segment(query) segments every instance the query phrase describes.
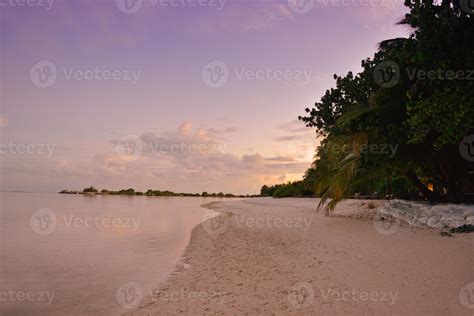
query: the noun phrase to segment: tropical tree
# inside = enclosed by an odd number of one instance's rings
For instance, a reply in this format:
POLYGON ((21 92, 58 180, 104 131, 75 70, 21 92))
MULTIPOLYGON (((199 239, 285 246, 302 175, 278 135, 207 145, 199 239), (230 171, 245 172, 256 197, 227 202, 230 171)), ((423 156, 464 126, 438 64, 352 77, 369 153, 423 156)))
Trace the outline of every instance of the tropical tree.
POLYGON ((86 193, 98 193, 98 191, 95 187, 91 186, 89 187, 84 189, 83 192, 86 193))
POLYGON ((316 193, 322 195, 321 206, 325 205, 328 212, 340 201, 357 192, 372 192, 378 183, 385 182, 385 190, 390 193, 393 179, 408 181, 427 199, 433 201, 465 202, 471 200, 473 190, 472 175, 474 169, 471 162, 461 157, 458 147, 464 137, 474 132, 474 81, 442 78, 438 74, 465 73, 474 68, 473 40, 474 34, 473 18, 459 7, 457 1, 442 1, 439 5, 433 1, 404 1, 410 11, 400 23, 411 27, 414 31, 409 38, 390 39, 382 42, 375 56, 362 61, 362 72, 356 75, 350 72, 345 77, 335 76, 336 87, 327 91, 312 109, 306 109, 307 116, 299 118, 309 127, 316 128, 316 132, 326 138, 318 149, 313 166, 316 193), (425 74, 434 72, 439 76, 427 78, 425 74), (397 150, 391 151, 381 151, 381 146, 397 150))

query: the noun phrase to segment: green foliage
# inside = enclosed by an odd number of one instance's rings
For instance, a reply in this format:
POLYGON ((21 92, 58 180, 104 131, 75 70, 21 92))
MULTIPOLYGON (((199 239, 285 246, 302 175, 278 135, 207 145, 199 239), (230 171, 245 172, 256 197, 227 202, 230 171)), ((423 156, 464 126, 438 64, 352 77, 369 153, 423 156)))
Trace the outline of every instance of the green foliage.
POLYGON ((89 187, 84 189, 83 192, 86 193, 98 193, 98 190, 92 186, 89 187))
POLYGON ((135 195, 135 190, 132 188, 130 188, 126 190, 121 190, 120 193, 126 195, 135 195))
POLYGON ((311 168, 306 171, 304 178, 300 181, 290 182, 283 184, 278 184, 271 186, 264 185, 261 189, 261 196, 270 196, 275 198, 294 197, 314 197, 314 190, 316 181, 315 176, 315 169, 311 168))
POLYGON ((275 192, 279 187, 283 185, 284 184, 276 184, 278 185, 268 186, 266 185, 262 186, 261 191, 261 196, 267 197, 268 196, 273 196, 275 192))
POLYGON ((269 187, 267 185, 263 185, 260 191, 260 195, 263 196, 270 196, 269 191, 269 187))
POLYGON ((327 91, 312 109, 306 108, 307 117, 298 117, 309 127, 315 128, 318 134, 325 136, 313 163, 316 194, 322 197, 321 203, 329 212, 340 201, 357 193, 371 193, 380 192, 401 197, 414 197, 421 193, 428 200, 435 201, 468 202, 474 189, 468 175, 474 171, 473 165, 460 157, 458 145, 465 136, 474 133, 474 73, 471 80, 433 78, 429 79, 417 75, 419 70, 435 72, 445 74, 449 71, 467 74, 474 69, 474 25, 473 18, 458 8, 456 1, 443 1, 439 4, 429 1, 404 1, 411 10, 400 23, 410 26, 415 32, 408 38, 400 38, 383 41, 373 57, 362 61, 363 71, 355 76, 351 71, 345 77, 335 76, 336 87, 327 91), (379 85, 375 79, 377 67, 389 61, 399 67, 399 79, 394 86, 379 85), (393 153, 367 150, 381 144, 396 149, 393 153))
POLYGON ((392 195, 398 198, 407 199, 412 199, 416 198, 416 186, 405 177, 398 176, 384 180, 379 181, 375 186, 375 191, 378 192, 383 193, 386 195, 392 195))
POLYGON ((292 197, 301 196, 301 192, 298 189, 298 184, 296 183, 287 183, 289 184, 279 186, 276 190, 273 195, 273 197, 278 198, 292 197))

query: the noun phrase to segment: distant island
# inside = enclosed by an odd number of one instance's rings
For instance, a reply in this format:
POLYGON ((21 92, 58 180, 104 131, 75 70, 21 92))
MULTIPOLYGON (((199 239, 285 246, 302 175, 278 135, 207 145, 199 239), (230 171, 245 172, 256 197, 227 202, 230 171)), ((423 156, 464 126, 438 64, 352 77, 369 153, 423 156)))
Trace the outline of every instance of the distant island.
POLYGON ((229 193, 225 193, 221 192, 217 193, 209 193, 205 191, 201 193, 178 193, 167 190, 162 191, 160 190, 154 190, 150 189, 145 192, 137 191, 132 188, 115 191, 105 189, 99 190, 92 186, 86 188, 81 191, 67 190, 63 190, 58 193, 63 194, 77 194, 100 195, 114 195, 137 196, 164 196, 171 197, 169 196, 186 197, 208 197, 229 198, 233 198, 258 197, 258 195, 236 195, 229 193))

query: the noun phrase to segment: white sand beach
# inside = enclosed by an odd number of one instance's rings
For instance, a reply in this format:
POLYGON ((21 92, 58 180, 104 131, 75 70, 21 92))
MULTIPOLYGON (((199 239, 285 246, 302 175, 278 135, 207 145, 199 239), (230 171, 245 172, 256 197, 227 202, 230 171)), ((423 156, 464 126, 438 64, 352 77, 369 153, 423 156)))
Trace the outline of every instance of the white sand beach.
POLYGON ((366 206, 370 203, 381 205, 381 201, 348 200, 340 204, 331 216, 325 217, 323 212, 316 213, 317 199, 283 199, 257 198, 210 203, 207 207, 222 214, 218 217, 204 222, 193 230, 190 242, 175 273, 155 291, 143 301, 140 308, 127 312, 131 315, 204 314, 348 315, 472 315, 474 308, 474 234, 456 234, 451 237, 440 236, 440 229, 411 227, 406 224, 374 218, 375 210, 366 206))

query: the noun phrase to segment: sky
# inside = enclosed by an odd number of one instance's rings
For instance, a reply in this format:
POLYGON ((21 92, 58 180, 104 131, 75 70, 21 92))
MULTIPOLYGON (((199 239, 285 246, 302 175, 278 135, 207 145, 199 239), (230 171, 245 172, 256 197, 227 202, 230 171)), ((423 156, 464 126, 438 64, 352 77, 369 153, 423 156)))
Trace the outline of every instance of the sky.
POLYGON ((318 141, 314 129, 308 128, 296 118, 319 100, 326 90, 334 86, 333 74, 343 75, 350 71, 361 71, 360 61, 374 54, 379 42, 385 39, 409 35, 409 28, 395 25, 406 12, 401 0, 97 0, 0 0, 0 189, 42 192, 54 192, 64 189, 78 190, 91 185, 114 190, 132 187, 137 190, 166 189, 178 192, 229 192, 237 194, 256 194, 263 184, 273 184, 300 179, 311 163, 318 141))

